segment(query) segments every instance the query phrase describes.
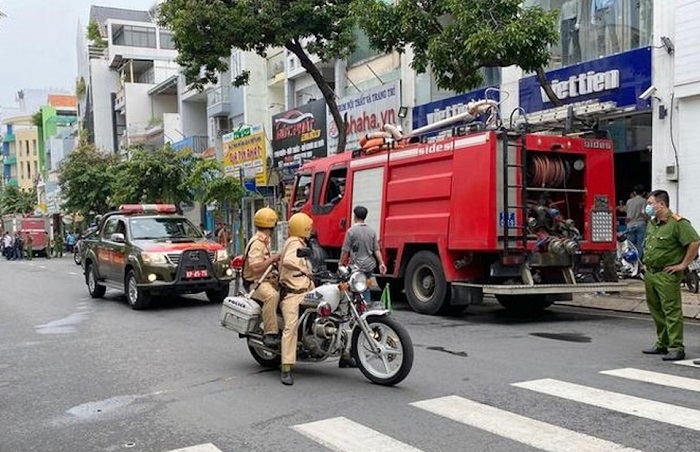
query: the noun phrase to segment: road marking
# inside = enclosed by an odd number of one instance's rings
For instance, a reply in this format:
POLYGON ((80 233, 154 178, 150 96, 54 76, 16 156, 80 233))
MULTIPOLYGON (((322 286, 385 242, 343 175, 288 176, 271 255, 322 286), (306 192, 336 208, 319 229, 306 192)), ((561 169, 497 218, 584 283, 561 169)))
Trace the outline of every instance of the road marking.
POLYGON ((69 275, 73 275, 75 276, 79 275, 78 273, 74 272, 68 272, 69 275))
POLYGON ((598 389, 551 379, 536 380, 511 384, 514 386, 546 394, 643 418, 687 428, 696 431, 700 431, 700 411, 684 407, 598 389))
POLYGON ((644 382, 665 386, 693 391, 700 392, 700 380, 691 378, 677 376, 632 368, 617 369, 599 372, 603 374, 644 382))
POLYGON ((168 452, 222 452, 220 449, 211 443, 205 443, 207 444, 202 444, 184 448, 167 451, 168 452))
POLYGON ((697 368, 700 367, 700 365, 694 364, 693 361, 698 360, 698 358, 694 358, 694 359, 685 360, 675 361, 674 364, 685 366, 693 367, 697 368))
POLYGON ((291 428, 314 441, 335 451, 342 452, 362 452, 370 450, 375 450, 385 452, 421 452, 420 450, 392 438, 388 436, 343 417, 338 417, 309 423, 296 425, 291 428))
POLYGON ((453 420, 542 450, 555 452, 582 451, 596 452, 601 451, 638 451, 615 443, 553 425, 456 396, 448 396, 440 398, 411 403, 413 406, 453 420))

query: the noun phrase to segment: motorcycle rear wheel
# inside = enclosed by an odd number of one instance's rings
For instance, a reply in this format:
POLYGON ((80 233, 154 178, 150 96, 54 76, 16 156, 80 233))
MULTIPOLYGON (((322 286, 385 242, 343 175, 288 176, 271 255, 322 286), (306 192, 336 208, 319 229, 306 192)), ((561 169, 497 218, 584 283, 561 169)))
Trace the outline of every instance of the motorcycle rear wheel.
POLYGON ((257 346, 251 344, 250 340, 248 340, 248 347, 251 354, 256 361, 262 366, 266 368, 276 368, 280 367, 281 363, 281 356, 278 354, 274 354, 262 349, 257 346))
POLYGON ((382 349, 381 353, 375 353, 372 349, 368 340, 360 328, 356 327, 353 332, 351 345, 353 357, 364 376, 374 383, 379 385, 392 386, 401 382, 407 377, 412 367, 414 352, 412 341, 408 332, 402 325, 392 318, 385 315, 383 316, 367 316, 367 322, 370 330, 382 349))

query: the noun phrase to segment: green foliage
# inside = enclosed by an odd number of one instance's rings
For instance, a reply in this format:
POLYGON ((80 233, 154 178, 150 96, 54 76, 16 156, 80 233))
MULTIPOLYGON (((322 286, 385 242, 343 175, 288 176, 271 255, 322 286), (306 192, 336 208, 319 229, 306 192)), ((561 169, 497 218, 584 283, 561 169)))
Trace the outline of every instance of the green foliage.
POLYGON ((558 11, 547 12, 538 7, 522 8, 522 0, 435 0, 429 1, 399 0, 395 6, 382 0, 357 0, 354 9, 360 24, 367 33, 373 47, 386 52, 398 51, 403 52, 410 45, 414 53, 412 66, 419 74, 431 69, 440 88, 464 92, 479 86, 484 82, 480 69, 484 67, 502 67, 517 65, 527 72, 541 70, 550 59, 549 47, 558 40, 557 23, 558 11))
POLYGON ((40 110, 33 114, 32 117, 32 124, 37 127, 43 127, 43 116, 41 110, 40 110))
POLYGON ((6 186, 0 194, 0 214, 23 214, 33 212, 36 205, 37 196, 35 189, 24 191, 16 186, 6 186))
MULTIPOLYGON (((227 62, 232 48, 255 52, 264 57, 268 48, 283 47, 295 54, 321 91, 338 126, 340 140, 337 151, 343 152, 345 143, 345 124, 337 107, 333 90, 310 58, 309 54, 317 54, 324 62, 347 56, 354 50, 355 40, 353 32, 354 18, 351 13, 351 5, 354 0, 299 0, 282 2, 277 0, 230 0, 226 1, 194 0, 167 0, 160 5, 159 15, 160 23, 173 31, 178 54, 177 61, 182 67, 187 80, 192 87, 200 89, 207 83, 217 83, 217 73, 225 72, 228 68, 227 62)), ((236 74, 234 85, 239 86, 247 84, 249 73, 236 74)))
POLYGON ((59 185, 61 189, 62 196, 65 200, 63 208, 70 212, 80 212, 84 214, 97 213, 103 213, 113 207, 114 203, 110 201, 112 190, 116 177, 114 170, 117 160, 115 156, 105 154, 99 151, 85 139, 86 134, 82 132, 77 146, 59 166, 59 185))
POLYGON ((215 160, 201 160, 197 162, 191 178, 191 186, 195 191, 198 200, 205 204, 216 202, 220 205, 238 205, 245 194, 245 190, 241 185, 240 181, 230 177, 226 177, 221 163, 215 160))
POLYGON ((190 150, 176 151, 167 145, 158 150, 136 149, 131 150, 129 159, 116 165, 113 195, 114 204, 118 205, 124 203, 171 203, 190 202, 195 199, 190 183, 198 158, 192 156, 190 150))
POLYGON ((76 81, 75 93, 78 98, 82 98, 86 93, 86 85, 85 81, 83 77, 80 78, 80 79, 76 81))
POLYGON ((100 31, 99 25, 96 21, 92 21, 88 24, 87 31, 87 39, 92 42, 90 43, 94 46, 102 49, 107 47, 107 41, 103 37, 100 31))

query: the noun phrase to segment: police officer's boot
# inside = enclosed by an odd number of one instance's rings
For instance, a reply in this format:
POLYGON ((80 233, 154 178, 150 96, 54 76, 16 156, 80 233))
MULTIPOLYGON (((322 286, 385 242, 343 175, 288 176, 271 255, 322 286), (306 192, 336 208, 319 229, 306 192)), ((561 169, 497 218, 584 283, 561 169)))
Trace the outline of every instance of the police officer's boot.
POLYGON ((345 350, 341 356, 341 357, 338 364, 339 364, 339 368, 358 368, 357 363, 355 359, 350 355, 349 351, 345 350))
POLYGON ((279 346, 281 341, 277 334, 264 334, 262 342, 267 347, 274 348, 279 346))
POLYGON ((293 385, 294 381, 291 370, 291 365, 286 364, 281 366, 281 383, 285 385, 293 385))

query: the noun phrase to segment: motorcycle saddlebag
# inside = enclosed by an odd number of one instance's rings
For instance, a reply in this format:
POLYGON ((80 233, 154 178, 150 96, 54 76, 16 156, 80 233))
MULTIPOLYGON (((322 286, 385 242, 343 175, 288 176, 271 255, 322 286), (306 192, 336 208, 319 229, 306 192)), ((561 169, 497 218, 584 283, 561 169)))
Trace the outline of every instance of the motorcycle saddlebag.
POLYGON ((235 331, 239 333, 246 334, 254 330, 260 321, 261 311, 260 305, 255 301, 247 297, 241 296, 228 297, 223 301, 220 318, 221 325, 228 329, 235 331))

